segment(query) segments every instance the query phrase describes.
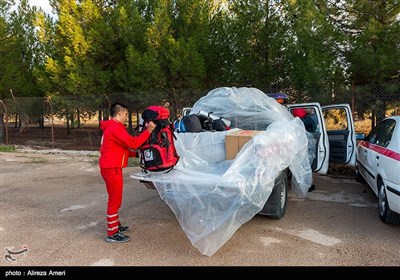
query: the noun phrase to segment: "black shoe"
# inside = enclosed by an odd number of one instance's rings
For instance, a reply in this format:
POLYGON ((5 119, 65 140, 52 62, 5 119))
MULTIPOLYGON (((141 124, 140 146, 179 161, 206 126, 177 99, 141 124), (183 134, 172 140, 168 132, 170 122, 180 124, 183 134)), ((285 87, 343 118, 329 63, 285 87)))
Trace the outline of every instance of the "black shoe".
POLYGON ((113 243, 124 243, 130 241, 130 237, 123 234, 119 232, 118 232, 114 234, 113 235, 106 238, 106 242, 113 243))
POLYGON ((129 229, 129 226, 124 226, 120 224, 119 227, 119 232, 123 232, 129 229))
POLYGON ((315 186, 313 183, 310 188, 309 187, 308 192, 311 192, 315 190, 315 186))

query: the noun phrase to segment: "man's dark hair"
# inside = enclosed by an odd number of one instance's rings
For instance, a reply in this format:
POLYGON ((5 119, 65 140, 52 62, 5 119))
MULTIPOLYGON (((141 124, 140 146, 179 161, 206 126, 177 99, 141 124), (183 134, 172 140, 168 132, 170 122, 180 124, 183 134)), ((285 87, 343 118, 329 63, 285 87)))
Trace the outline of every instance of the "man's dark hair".
POLYGON ((110 108, 110 113, 111 117, 114 117, 121 111, 127 110, 128 108, 127 106, 121 103, 117 102, 118 103, 113 103, 110 108))

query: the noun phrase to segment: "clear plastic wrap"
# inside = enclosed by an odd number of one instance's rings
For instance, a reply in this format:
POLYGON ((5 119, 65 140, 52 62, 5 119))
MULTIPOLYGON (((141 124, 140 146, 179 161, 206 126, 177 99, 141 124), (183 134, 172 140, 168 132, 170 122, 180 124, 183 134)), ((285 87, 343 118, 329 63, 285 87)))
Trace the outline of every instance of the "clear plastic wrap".
POLYGON ((287 109, 280 104, 274 99, 269 97, 261 91, 255 88, 250 88, 244 87, 240 88, 232 87, 225 87, 221 88, 217 88, 211 91, 205 96, 199 99, 192 108, 190 113, 198 114, 202 110, 227 119, 231 121, 231 127, 252 130, 265 130, 268 125, 275 121, 291 120, 293 117, 287 109))
POLYGON ((296 182, 292 186, 294 192, 300 196, 305 196, 312 180, 312 175, 307 147, 308 141, 303 124, 300 119, 292 117, 290 113, 273 99, 254 88, 220 88, 212 91, 196 103, 193 108, 206 111, 231 120, 233 125, 241 129, 252 129, 263 130, 244 145, 234 160, 222 160, 221 150, 223 138, 227 132, 206 132, 214 135, 206 138, 204 133, 176 134, 177 138, 175 143, 180 160, 173 170, 167 173, 152 172, 132 174, 132 178, 153 182, 161 198, 171 208, 185 233, 193 245, 204 255, 211 256, 231 237, 240 226, 248 221, 262 209, 273 189, 275 178, 286 168, 290 169, 296 182), (215 157, 206 155, 206 150, 213 150, 220 154, 215 157))

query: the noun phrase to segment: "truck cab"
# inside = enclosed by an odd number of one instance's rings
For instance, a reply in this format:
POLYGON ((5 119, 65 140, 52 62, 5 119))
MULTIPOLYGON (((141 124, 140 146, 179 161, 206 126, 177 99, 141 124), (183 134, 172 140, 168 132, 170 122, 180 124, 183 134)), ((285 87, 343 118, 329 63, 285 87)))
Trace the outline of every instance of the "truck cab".
POLYGON ((313 171, 323 174, 327 174, 329 163, 337 163, 354 166, 355 162, 356 136, 352 114, 349 104, 341 104, 325 106, 321 107, 319 103, 304 103, 300 104, 291 104, 286 106, 290 112, 297 108, 302 108, 311 109, 314 117, 317 123, 317 129, 312 133, 316 142, 315 158, 312 164, 313 171))

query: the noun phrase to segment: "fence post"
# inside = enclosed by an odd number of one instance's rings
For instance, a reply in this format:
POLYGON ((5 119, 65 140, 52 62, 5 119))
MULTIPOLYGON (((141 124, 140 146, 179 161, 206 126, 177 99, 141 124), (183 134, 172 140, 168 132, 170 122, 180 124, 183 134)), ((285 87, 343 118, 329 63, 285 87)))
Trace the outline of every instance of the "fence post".
POLYGON ((0 144, 2 144, 4 139, 3 133, 4 129, 3 113, 1 113, 0 116, 0 144))
POLYGON ((3 106, 4 107, 4 111, 5 123, 4 122, 3 114, 1 114, 0 119, 0 135, 1 133, 0 139, 0 143, 4 143, 7 145, 9 144, 8 129, 8 112, 7 107, 3 101, 1 99, 0 102, 3 106), (5 138, 3 142, 3 139, 3 131, 5 131, 5 138))
POLYGON ((352 111, 353 119, 355 119, 355 114, 356 110, 355 105, 355 88, 354 79, 352 82, 352 111))

